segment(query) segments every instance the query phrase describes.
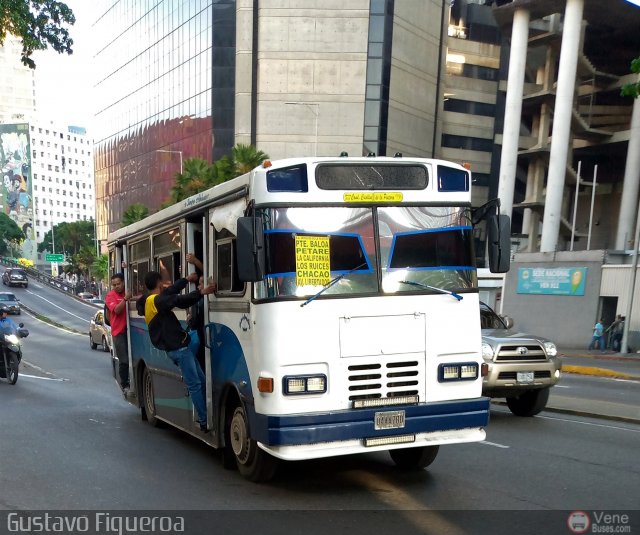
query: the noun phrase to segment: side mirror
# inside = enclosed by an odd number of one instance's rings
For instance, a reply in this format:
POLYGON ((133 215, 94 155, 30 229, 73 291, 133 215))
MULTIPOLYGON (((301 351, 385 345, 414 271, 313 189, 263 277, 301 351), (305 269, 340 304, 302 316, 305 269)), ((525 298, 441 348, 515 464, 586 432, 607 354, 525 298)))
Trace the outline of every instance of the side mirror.
POLYGON ((29 331, 27 329, 21 328, 19 329, 18 329, 17 333, 20 338, 25 338, 29 335, 29 331))
POLYGON ((238 270, 238 277, 243 282, 254 282, 261 281, 264 277, 266 261, 264 246, 264 235, 261 223, 261 219, 254 216, 239 218, 237 222, 237 233, 236 246, 238 270))
POLYGON ((19 329, 20 328, 23 328, 24 326, 24 322, 23 324, 22 322, 18 324, 19 329))
POLYGON ((500 317, 505 324, 507 328, 507 329, 511 329, 514 325, 514 321, 510 316, 506 315, 502 316, 502 314, 500 317))
POLYGON ((487 236, 489 263, 491 273, 505 273, 509 271, 510 263, 510 233, 510 218, 505 215, 494 215, 487 218, 487 236))

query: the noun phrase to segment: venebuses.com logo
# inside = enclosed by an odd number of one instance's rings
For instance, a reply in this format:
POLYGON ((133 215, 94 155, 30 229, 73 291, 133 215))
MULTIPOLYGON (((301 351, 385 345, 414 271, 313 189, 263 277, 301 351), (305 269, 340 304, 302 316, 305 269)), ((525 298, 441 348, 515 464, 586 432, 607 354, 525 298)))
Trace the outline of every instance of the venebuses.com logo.
POLYGON ((590 513, 578 510, 569 514, 567 521, 567 525, 570 531, 575 534, 594 533, 631 533, 631 529, 630 518, 628 514, 620 513, 609 513, 601 511, 594 511, 590 513))

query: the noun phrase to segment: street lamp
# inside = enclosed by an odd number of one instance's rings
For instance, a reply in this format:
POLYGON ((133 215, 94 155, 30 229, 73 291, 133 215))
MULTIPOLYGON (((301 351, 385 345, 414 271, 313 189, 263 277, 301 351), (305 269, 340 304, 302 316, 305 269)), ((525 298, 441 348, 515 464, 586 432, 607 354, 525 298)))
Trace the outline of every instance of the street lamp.
POLYGON ((184 173, 183 172, 183 159, 182 154, 183 156, 183 151, 177 150, 171 150, 157 149, 153 152, 168 153, 175 153, 179 154, 180 160, 180 174, 184 173))
POLYGON ((315 123, 315 131, 314 152, 314 156, 317 156, 318 130, 319 107, 319 103, 306 102, 298 101, 288 101, 283 103, 286 105, 294 105, 305 106, 312 111, 314 115, 315 123))

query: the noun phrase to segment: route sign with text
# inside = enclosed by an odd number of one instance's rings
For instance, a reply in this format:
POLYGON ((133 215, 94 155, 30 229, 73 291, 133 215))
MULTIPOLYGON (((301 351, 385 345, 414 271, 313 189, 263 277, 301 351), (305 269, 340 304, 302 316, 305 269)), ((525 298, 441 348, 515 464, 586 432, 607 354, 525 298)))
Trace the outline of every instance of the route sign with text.
POLYGON ((50 262, 63 262, 64 260, 64 254, 45 254, 45 261, 50 262))

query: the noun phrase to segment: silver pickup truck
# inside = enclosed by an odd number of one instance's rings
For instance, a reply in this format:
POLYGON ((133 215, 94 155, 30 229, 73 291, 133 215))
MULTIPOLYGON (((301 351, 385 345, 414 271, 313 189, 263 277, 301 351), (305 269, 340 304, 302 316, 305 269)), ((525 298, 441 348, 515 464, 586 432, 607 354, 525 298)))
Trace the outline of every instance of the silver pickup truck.
POLYGON ((483 380, 483 395, 495 398, 506 398, 507 404, 513 414, 519 416, 534 416, 544 409, 547 403, 551 386, 555 385, 560 377, 561 363, 557 355, 557 349, 554 343, 542 337, 512 331, 513 322, 511 318, 498 316, 488 305, 480 303, 482 337, 482 356, 489 369, 488 373, 483 380))

